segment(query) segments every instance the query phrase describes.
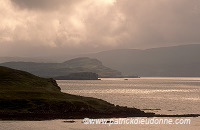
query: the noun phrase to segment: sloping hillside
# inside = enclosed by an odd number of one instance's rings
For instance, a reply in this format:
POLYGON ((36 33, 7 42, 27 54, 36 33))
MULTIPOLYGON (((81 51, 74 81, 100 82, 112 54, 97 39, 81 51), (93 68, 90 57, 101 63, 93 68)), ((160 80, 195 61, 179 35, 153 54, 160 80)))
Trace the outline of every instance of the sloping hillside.
POLYGON ((85 97, 62 93, 56 82, 52 79, 41 78, 26 72, 12 69, 5 67, 0 66, 0 77, 1 75, 0 82, 0 119, 17 119, 24 120, 29 119, 33 120, 38 119, 46 119, 65 118, 69 118, 100 117, 115 117, 138 116, 142 116, 149 115, 138 109, 134 108, 129 108, 117 106, 114 105, 102 100, 88 97, 85 97))
POLYGON ((200 57, 199 59, 200 53, 200 44, 192 44, 190 45, 175 46, 169 47, 165 47, 157 48, 142 50, 131 49, 115 50, 106 51, 98 53, 91 54, 86 56, 99 59, 105 65, 112 68, 120 71, 124 74, 133 74, 141 76, 169 76, 169 77, 173 76, 182 77, 182 76, 189 77, 199 77, 200 75, 200 57))
POLYGON ((99 60, 95 59, 87 58, 88 57, 84 57, 80 58, 76 58, 62 63, 43 63, 25 62, 9 62, 0 64, 0 65, 16 69, 27 71, 36 75, 44 77, 50 77, 65 76, 71 73, 86 72, 91 72, 96 73, 100 76, 98 77, 120 77, 122 76, 120 72, 116 70, 114 70, 104 66, 99 60))

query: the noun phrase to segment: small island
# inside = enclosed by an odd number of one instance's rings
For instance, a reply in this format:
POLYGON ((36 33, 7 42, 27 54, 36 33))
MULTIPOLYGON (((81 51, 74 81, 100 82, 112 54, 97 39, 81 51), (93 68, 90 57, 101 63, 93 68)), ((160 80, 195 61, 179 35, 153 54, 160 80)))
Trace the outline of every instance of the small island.
POLYGON ((57 84, 55 80, 51 78, 42 78, 34 75, 27 72, 0 66, 0 119, 5 120, 36 120, 59 119, 79 119, 87 117, 90 118, 100 118, 125 117, 148 116, 154 116, 154 113, 146 113, 143 111, 135 108, 131 108, 123 107, 109 103, 103 100, 89 97, 78 96, 65 93, 62 93, 60 88, 57 84))

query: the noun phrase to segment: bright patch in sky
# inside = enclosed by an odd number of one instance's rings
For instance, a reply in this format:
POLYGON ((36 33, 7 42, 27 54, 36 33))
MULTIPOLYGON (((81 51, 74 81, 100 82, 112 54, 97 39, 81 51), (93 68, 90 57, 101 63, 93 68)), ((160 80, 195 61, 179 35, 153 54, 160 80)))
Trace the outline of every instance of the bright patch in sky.
POLYGON ((115 0, 100 0, 103 2, 108 4, 112 4, 117 1, 115 0))

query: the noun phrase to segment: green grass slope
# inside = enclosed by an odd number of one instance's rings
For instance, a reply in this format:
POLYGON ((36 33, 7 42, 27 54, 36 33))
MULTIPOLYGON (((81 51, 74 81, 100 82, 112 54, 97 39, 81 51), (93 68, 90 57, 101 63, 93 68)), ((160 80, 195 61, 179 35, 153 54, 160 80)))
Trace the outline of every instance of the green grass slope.
POLYGON ((60 88, 58 86, 56 87, 56 83, 55 81, 51 79, 41 78, 31 74, 30 73, 18 70, 11 69, 6 67, 2 67, 0 65, 0 89, 1 93, 3 91, 11 92, 16 91, 16 92, 23 91, 40 92, 38 91, 45 92, 60 92, 60 88))

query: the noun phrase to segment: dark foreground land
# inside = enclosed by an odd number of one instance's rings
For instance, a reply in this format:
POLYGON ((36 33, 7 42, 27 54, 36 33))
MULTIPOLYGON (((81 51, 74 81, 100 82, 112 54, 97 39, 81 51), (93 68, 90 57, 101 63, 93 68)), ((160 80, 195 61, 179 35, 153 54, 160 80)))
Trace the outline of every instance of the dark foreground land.
POLYGON ((87 117, 88 118, 94 119, 97 118, 119 118, 136 117, 199 117, 200 115, 198 114, 194 114, 176 115, 159 115, 151 113, 141 114, 135 115, 137 114, 132 115, 127 113, 128 114, 122 113, 124 114, 120 113, 121 114, 113 113, 110 114, 106 113, 100 113, 90 112, 82 113, 78 112, 75 112, 71 113, 66 113, 62 114, 54 113, 19 113, 0 113, 0 120, 23 120, 36 121, 45 120, 62 119, 82 119, 87 117))
POLYGON ((116 106, 100 99, 79 96, 63 93, 60 91, 60 87, 57 84, 55 80, 38 77, 29 73, 0 66, 0 120, 38 120, 61 119, 79 119, 87 117, 88 118, 97 118, 130 117, 155 117, 153 116, 162 117, 194 117, 200 115, 157 115, 153 113, 146 113, 143 111, 135 108, 131 108, 116 106))

